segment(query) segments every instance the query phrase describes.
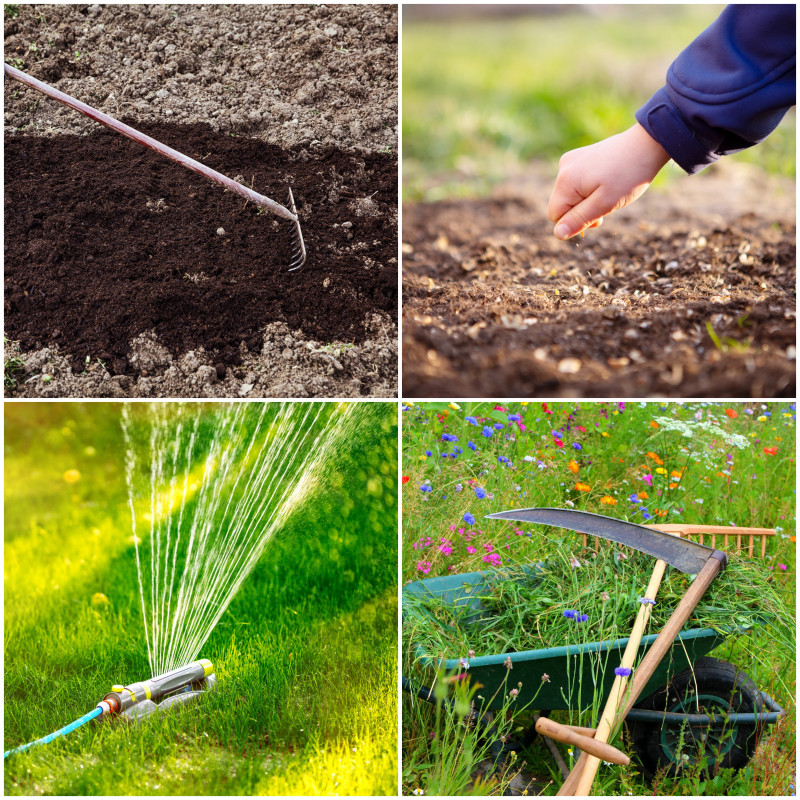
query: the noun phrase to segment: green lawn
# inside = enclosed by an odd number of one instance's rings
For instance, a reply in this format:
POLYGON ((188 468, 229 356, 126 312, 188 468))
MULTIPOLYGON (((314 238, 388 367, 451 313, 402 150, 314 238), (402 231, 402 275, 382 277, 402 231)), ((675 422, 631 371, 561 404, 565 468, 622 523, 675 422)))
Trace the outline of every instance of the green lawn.
MULTIPOLYGON (((694 615, 696 627, 724 628, 733 621, 751 628, 748 633, 731 637, 711 654, 737 666, 788 711, 784 720, 764 734, 757 754, 743 770, 715 769, 709 778, 692 766, 675 778, 660 774, 646 781, 635 759, 629 767, 602 766, 594 785, 594 795, 764 795, 788 793, 793 782, 795 745, 796 593, 796 416, 794 403, 487 403, 406 403, 402 419, 403 507, 402 583, 479 571, 494 571, 494 583, 479 597, 491 613, 474 635, 456 621, 467 614, 446 604, 428 606, 439 623, 422 627, 417 604, 410 607, 403 626, 403 672, 422 685, 431 685, 437 676, 417 658, 417 645, 431 655, 465 659, 626 637, 651 571, 653 560, 633 553, 620 559, 613 545, 596 555, 573 532, 483 519, 492 512, 532 507, 570 507, 630 521, 775 528, 764 558, 741 556, 704 596, 694 615), (533 585, 510 586, 515 567, 545 562, 553 578, 533 585), (587 614, 577 623, 561 612, 577 609, 587 614)), ((522 765, 527 781, 533 776, 545 794, 554 794, 562 779, 541 741, 520 752, 503 776, 473 785, 477 763, 488 756, 489 744, 460 722, 474 693, 490 697, 498 686, 475 687, 480 678, 448 683, 452 676, 438 675, 439 692, 456 702, 453 712, 403 697, 403 781, 405 793, 499 794, 522 765)), ((593 728, 603 703, 593 676, 586 702, 551 706, 555 720, 593 728)), ((535 700, 523 711, 510 699, 495 725, 495 738, 515 738, 531 723, 535 700)), ((686 591, 688 577, 671 569, 657 596, 655 617, 666 618, 686 591)), ((524 664, 509 673, 503 697, 522 679, 520 698, 535 695, 540 675, 524 678, 524 664)), ((727 543, 718 535, 715 546, 735 550, 735 536, 727 543)), ((630 739, 619 737, 617 747, 633 754, 630 739)), ((582 679, 566 664, 567 681, 582 679)), ((571 753, 560 747, 568 764, 571 753)))
MULTIPOLYGON (((156 715, 138 726, 107 719, 90 724, 50 744, 11 757, 5 764, 5 794, 287 794, 394 795, 397 786, 396 405, 378 404, 368 426, 358 430, 329 467, 320 490, 294 512, 240 588, 199 655, 215 663, 219 689, 181 713, 156 715)), ((125 483, 119 404, 5 404, 5 749, 52 732, 91 710, 114 684, 150 678, 125 483), (92 599, 101 592, 109 602, 92 599)))
MULTIPOLYGON (((605 14, 587 13, 578 6, 565 14, 475 20, 455 19, 431 22, 403 22, 403 111, 402 118, 404 191, 407 199, 432 199, 449 193, 486 191, 493 181, 509 177, 531 160, 547 161, 554 171, 561 153, 616 134, 633 124, 635 111, 664 83, 667 66, 721 11, 722 5, 635 5, 619 6, 605 14), (441 174, 457 175, 457 180, 441 182, 441 174)), ((752 162, 773 173, 795 176, 795 116, 793 110, 765 143, 730 158, 752 162)), ((663 171, 659 183, 683 172, 677 169, 663 171)))

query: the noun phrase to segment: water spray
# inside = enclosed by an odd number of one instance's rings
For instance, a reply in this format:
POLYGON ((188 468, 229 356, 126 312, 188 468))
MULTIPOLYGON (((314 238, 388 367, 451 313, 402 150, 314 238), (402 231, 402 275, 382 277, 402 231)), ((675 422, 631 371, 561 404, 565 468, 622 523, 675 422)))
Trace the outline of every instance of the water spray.
POLYGON ((41 738, 5 752, 4 759, 13 754, 26 751, 36 746, 49 743, 60 736, 64 736, 92 720, 102 716, 118 716, 132 721, 142 719, 154 713, 163 711, 192 702, 216 686, 217 682, 212 662, 207 659, 201 659, 148 680, 125 685, 114 685, 93 710, 61 729, 41 738))

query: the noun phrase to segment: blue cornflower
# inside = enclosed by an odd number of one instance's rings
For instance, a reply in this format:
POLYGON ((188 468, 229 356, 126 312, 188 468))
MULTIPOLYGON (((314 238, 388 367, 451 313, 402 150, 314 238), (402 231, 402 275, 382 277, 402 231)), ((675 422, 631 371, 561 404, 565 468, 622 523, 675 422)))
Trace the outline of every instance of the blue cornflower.
POLYGON ((464 658, 460 658, 459 661, 460 666, 468 670, 470 665, 468 659, 464 658))
POLYGON ((480 487, 476 487, 475 492, 476 496, 480 499, 484 499, 486 496, 486 490, 480 487))
POLYGON ((510 423, 513 422, 517 422, 521 421, 522 418, 520 414, 508 414, 507 418, 510 423))
POLYGON ((453 455, 458 455, 463 454, 463 448, 459 447, 456 447, 455 446, 453 455))
POLYGON ((442 441, 454 442, 458 442, 458 437, 452 434, 443 433, 441 437, 442 441))
POLYGON ((623 667, 617 667, 614 671, 617 676, 627 677, 631 675, 633 671, 629 668, 623 667))
POLYGON ((466 422, 471 425, 476 426, 478 425, 477 419, 473 416, 469 416, 465 418, 466 422))
POLYGON ((556 430, 551 431, 551 432, 554 438, 561 439, 563 438, 561 432, 556 430))
POLYGON ((498 456, 498 460, 500 463, 504 463, 508 461, 508 458, 504 456, 498 456))
POLYGON ((432 491, 432 486, 428 485, 423 485, 419 487, 421 491, 424 492, 428 493, 432 491))
POLYGON ((476 451, 477 450, 477 446, 471 441, 469 441, 467 445, 472 451, 476 451))
POLYGON ((482 432, 483 436, 490 439, 493 434, 493 433, 492 429, 486 426, 484 426, 482 432))
POLYGON ((443 451, 440 455, 441 458, 446 458, 450 455, 448 453, 444 452, 443 451))
POLYGON ((646 605, 655 605, 655 600, 645 597, 641 597, 643 598, 639 598, 638 602, 641 604, 646 605))
POLYGON ((472 525, 475 524, 475 520, 474 516, 470 513, 466 512, 463 517, 464 523, 465 521, 468 525, 472 525))
POLYGON ((501 430, 505 427, 504 426, 503 424, 498 422, 493 426, 495 430, 501 430))
POLYGON ((645 507, 641 509, 643 517, 646 520, 653 518, 653 515, 649 513, 649 512, 645 507))
POLYGON ((584 614, 582 614, 576 617, 576 621, 580 622, 584 622, 588 620, 588 615, 584 614))
POLYGON ((432 451, 430 450, 426 450, 425 453, 425 455, 429 457, 432 456, 432 451))
POLYGON ((574 442, 572 445, 573 448, 577 450, 581 450, 583 449, 581 444, 577 442, 574 442))
POLYGON ((575 610, 567 610, 563 612, 563 616, 568 619, 575 619, 579 613, 575 610))
POLYGON ((628 498, 631 503, 640 503, 642 502, 640 498, 639 499, 638 494, 635 493, 631 495, 628 498))

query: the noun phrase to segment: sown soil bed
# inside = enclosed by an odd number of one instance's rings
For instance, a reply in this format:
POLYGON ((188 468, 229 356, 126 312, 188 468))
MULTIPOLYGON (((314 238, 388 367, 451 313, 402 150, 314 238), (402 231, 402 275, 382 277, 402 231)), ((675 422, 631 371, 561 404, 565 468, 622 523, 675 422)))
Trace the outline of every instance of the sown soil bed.
POLYGON ((540 169, 501 188, 490 199, 446 201, 405 206, 403 216, 404 317, 403 322, 403 396, 410 397, 562 396, 627 397, 671 396, 752 397, 795 396, 796 266, 794 183, 770 179, 746 165, 730 164, 712 168, 710 174, 676 180, 663 191, 651 190, 639 202, 611 216, 604 226, 567 243, 554 240, 545 210, 553 178, 540 169))
POLYGON ((15 19, 6 15, 6 58, 20 58, 20 68, 285 205, 290 186, 294 193, 309 259, 301 271, 289 273, 291 226, 204 179, 15 82, 5 81, 5 274, 6 394, 23 396, 396 396, 397 368, 397 294, 396 9, 390 7, 210 6, 21 6, 15 19))

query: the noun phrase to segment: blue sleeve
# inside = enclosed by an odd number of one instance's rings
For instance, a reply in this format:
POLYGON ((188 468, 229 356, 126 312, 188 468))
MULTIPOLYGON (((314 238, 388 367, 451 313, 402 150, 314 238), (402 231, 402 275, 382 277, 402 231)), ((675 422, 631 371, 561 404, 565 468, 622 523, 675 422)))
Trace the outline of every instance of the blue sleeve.
POLYGON ((782 5, 729 5, 715 21, 682 52, 668 70, 666 84, 636 114, 636 119, 682 169, 691 174, 696 173, 722 156, 737 152, 760 142, 774 130, 789 108, 795 104, 796 60, 796 7, 793 3, 782 5))

